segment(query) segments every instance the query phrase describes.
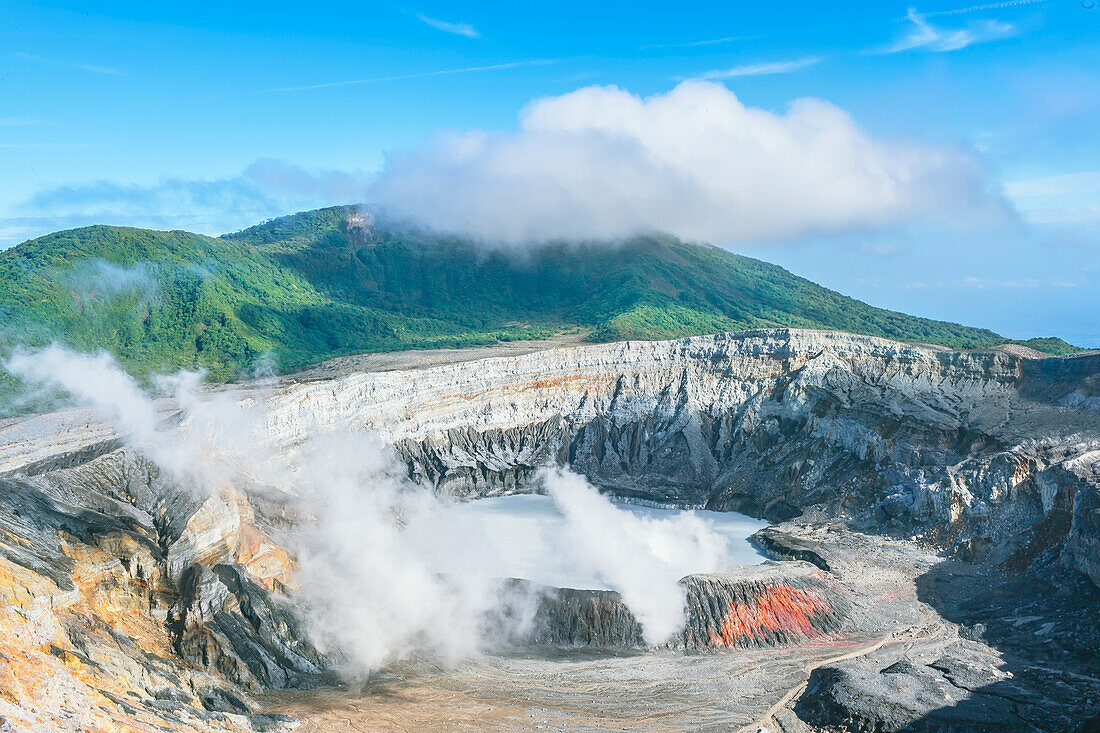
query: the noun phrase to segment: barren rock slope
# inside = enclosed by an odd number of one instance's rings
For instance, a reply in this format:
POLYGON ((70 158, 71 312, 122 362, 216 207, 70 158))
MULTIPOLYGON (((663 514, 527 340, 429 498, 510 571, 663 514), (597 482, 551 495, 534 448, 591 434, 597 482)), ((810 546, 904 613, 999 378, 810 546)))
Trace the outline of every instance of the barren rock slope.
MULTIPOLYGON (((954 352, 837 333, 768 330, 678 340, 597 345, 314 381, 286 381, 268 396, 264 439, 280 451, 298 451, 307 437, 324 430, 376 430, 392 445, 414 478, 461 497, 531 490, 535 469, 548 463, 566 463, 609 492, 639 500, 733 510, 788 523, 760 538, 776 556, 800 560, 789 572, 843 588, 846 621, 829 608, 821 632, 862 641, 919 617, 936 619, 935 643, 947 649, 927 664, 822 668, 785 700, 783 686, 744 714, 748 723, 767 711, 773 725, 893 730, 925 719, 958 726, 996 723, 996 705, 960 719, 931 715, 928 701, 968 654, 982 670, 1004 667, 1000 653, 1065 673, 1064 691, 1036 678, 1011 694, 1014 720, 1052 731, 1083 719, 1100 699, 1094 605, 1100 580, 1100 356, 1037 360, 1003 352, 954 352), (863 554, 885 535, 914 549, 889 555, 916 590, 912 599, 887 598, 877 585, 861 580, 863 554), (899 704, 885 684, 904 679, 934 691, 899 704), (1020 638, 1050 623, 1040 661, 1020 638), (1028 593, 1041 588, 1031 621, 1016 622, 1028 593), (930 551, 952 559, 935 572, 915 561, 930 551), (963 629, 968 639, 946 645, 943 629, 963 629), (1026 710, 1059 710, 1047 726, 1026 710), (990 592, 966 596, 976 576, 990 592)), ((0 424, 0 713, 28 730, 274 729, 287 723, 257 711, 250 699, 261 690, 332 682, 331 661, 310 645, 299 627, 294 559, 285 540, 299 521, 291 504, 242 485, 204 500, 164 479, 158 468, 92 415, 74 410, 0 424)), ((721 638, 732 622, 722 614, 743 591, 721 591, 730 597, 700 617, 696 637, 721 638)), ((543 629, 543 642, 576 644, 575 613, 569 627, 543 629)), ((705 607, 714 580, 688 579, 705 607)), ((973 671, 974 689, 1003 684, 1003 678, 973 671)), ((807 639, 781 628, 767 634, 768 644, 807 639)), ((637 639, 628 617, 609 636, 637 639)), ((973 690, 956 694, 963 703, 980 694, 973 690)), ((745 645, 730 637, 727 655, 745 645)))

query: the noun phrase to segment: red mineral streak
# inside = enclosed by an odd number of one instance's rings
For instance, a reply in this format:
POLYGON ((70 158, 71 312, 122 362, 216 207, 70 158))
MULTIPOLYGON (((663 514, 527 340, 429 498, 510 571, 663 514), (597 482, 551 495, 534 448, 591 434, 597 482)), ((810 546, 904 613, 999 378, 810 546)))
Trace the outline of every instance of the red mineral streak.
POLYGON ((796 634, 806 638, 813 638, 823 633, 813 625, 814 616, 829 613, 829 605, 824 596, 815 591, 798 589, 787 585, 778 585, 764 590, 749 603, 731 601, 726 615, 717 631, 711 633, 711 643, 717 647, 730 647, 741 641, 769 633, 796 634))

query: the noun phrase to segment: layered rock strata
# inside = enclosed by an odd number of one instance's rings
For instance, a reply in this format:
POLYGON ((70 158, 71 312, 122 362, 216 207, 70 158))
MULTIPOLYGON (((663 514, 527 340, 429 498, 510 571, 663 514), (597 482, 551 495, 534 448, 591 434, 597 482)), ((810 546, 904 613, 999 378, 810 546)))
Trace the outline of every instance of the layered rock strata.
MULTIPOLYGON (((464 499, 538 489, 532 479, 546 463, 568 464, 608 491, 637 500, 740 511, 776 521, 794 518, 905 539, 1010 580, 1031 578, 1086 601, 1100 580, 1100 356, 1037 360, 1005 352, 962 353, 835 333, 771 330, 660 342, 598 345, 318 381, 287 381, 272 394, 244 390, 246 400, 265 399, 268 448, 294 454, 318 431, 373 431, 393 447, 412 478, 464 499)), ((283 724, 257 715, 248 697, 258 690, 330 682, 332 663, 305 638, 294 594, 295 563, 285 538, 302 518, 274 492, 230 487, 208 498, 166 481, 148 459, 125 447, 125 438, 83 411, 69 410, 0 424, 0 715, 39 729, 168 730, 259 728, 283 724)), ((836 536, 782 528, 760 536, 774 556, 795 559, 773 580, 705 576, 685 579, 691 614, 678 646, 699 648, 783 645, 870 627, 875 597, 847 599, 833 588, 836 536)), ((616 597, 562 591, 545 610, 540 643, 638 647, 638 626, 616 597)), ((808 724, 821 724, 863 677, 820 672, 794 715, 808 724)), ((1093 637, 1073 626, 1080 647, 1092 650, 1093 637)))
MULTIPOLYGON (((761 648, 808 641, 839 632, 845 625, 848 602, 845 591, 826 581, 820 571, 804 564, 768 564, 740 569, 734 572, 687 576, 681 582, 687 602, 685 627, 664 645, 670 648, 696 651, 741 648, 761 648)), ((546 589, 539 602, 530 639, 532 643, 566 647, 590 647, 619 649, 645 649, 641 625, 615 592, 566 589, 546 589)))

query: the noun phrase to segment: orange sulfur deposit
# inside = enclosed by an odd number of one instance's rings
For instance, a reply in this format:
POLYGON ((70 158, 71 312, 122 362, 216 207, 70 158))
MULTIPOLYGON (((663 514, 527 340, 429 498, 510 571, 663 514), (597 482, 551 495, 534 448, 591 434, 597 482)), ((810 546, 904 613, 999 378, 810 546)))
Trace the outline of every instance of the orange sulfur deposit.
POLYGON ((816 637, 824 632, 815 625, 816 620, 829 614, 831 609, 828 602, 821 593, 813 590, 805 590, 786 585, 778 585, 764 589, 748 603, 730 600, 727 612, 717 631, 710 632, 711 644, 716 647, 727 647, 743 644, 748 641, 763 638, 770 634, 796 635, 808 638, 816 637))
POLYGON ((682 641, 686 648, 713 649, 767 647, 815 639, 841 631, 850 610, 845 591, 807 563, 789 563, 782 566, 743 568, 735 573, 690 576, 682 581, 687 592, 688 618, 682 641))
MULTIPOLYGON (((744 566, 728 572, 686 576, 680 583, 686 595, 686 618, 683 630, 665 644, 670 647, 696 650, 769 647, 821 638, 842 631, 850 609, 846 590, 808 563, 792 562, 781 565, 744 566)), ((640 624, 616 592, 610 591, 556 589, 542 593, 533 622, 532 642, 569 647, 638 648, 647 646, 640 624)))

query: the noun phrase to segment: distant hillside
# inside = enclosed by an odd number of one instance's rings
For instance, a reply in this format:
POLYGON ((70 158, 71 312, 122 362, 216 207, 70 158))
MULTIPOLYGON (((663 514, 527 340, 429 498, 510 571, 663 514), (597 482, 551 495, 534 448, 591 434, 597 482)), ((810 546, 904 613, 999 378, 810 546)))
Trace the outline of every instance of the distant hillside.
MULTIPOLYGON (((221 238, 97 225, 51 234, 0 252, 0 353, 18 343, 43 344, 56 339, 82 349, 108 348, 135 373, 202 366, 218 379, 233 378, 270 351, 284 371, 326 358, 354 352, 460 346, 583 331, 591 340, 654 339, 776 325, 839 330, 962 348, 984 347, 1007 341, 992 331, 905 315, 873 307, 817 285, 776 266, 712 247, 686 244, 670 237, 640 237, 618 245, 554 245, 519 256, 485 251, 464 240, 348 225, 353 209, 337 207, 288 216, 221 238)), ((1025 344, 1049 353, 1067 353, 1075 348, 1058 339, 1040 339, 1025 344)))

